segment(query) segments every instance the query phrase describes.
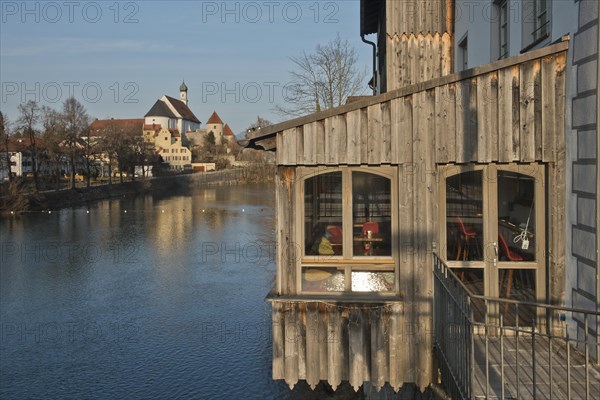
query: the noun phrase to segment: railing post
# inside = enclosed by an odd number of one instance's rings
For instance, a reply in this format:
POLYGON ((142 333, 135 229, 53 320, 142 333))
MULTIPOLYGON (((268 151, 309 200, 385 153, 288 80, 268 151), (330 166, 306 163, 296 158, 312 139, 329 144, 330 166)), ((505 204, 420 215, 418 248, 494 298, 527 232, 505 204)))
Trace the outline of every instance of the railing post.
POLYGON ((584 314, 584 331, 585 337, 584 341, 585 359, 585 384, 586 396, 586 400, 589 400, 589 355, 588 332, 588 314, 584 314))
POLYGON ((500 357, 501 361, 501 396, 503 400, 505 399, 505 387, 504 364, 504 334, 503 319, 503 315, 504 314, 500 313, 500 349, 501 353, 500 357))
POLYGON ((532 389, 533 393, 533 399, 537 398, 536 376, 536 363, 535 342, 535 318, 532 318, 532 335, 531 333, 532 339, 531 337, 532 343, 532 381, 533 385, 532 389))

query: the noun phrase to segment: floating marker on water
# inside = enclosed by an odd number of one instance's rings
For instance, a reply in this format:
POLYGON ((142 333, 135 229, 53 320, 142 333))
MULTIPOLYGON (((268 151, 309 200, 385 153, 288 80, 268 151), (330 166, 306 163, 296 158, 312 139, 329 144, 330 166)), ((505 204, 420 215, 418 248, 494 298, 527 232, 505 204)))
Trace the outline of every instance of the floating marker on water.
POLYGON ((48 214, 51 214, 51 211, 49 209, 48 214))
POLYGON ((242 212, 245 212, 245 209, 242 209, 242 212))
POLYGON ((124 213, 127 213, 127 210, 124 210, 124 213))
POLYGON ((162 213, 165 213, 165 210, 162 210, 162 213))
POLYGON ((91 212, 88 210, 85 212, 88 214, 91 212))

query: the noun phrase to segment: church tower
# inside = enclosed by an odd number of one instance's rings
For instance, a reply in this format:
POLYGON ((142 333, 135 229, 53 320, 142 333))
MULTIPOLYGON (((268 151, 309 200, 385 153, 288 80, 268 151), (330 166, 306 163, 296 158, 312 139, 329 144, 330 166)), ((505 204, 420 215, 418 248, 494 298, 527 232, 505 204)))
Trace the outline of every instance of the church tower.
POLYGON ((187 105, 188 104, 188 100, 187 93, 188 89, 184 81, 183 81, 180 87, 180 99, 183 103, 187 105))

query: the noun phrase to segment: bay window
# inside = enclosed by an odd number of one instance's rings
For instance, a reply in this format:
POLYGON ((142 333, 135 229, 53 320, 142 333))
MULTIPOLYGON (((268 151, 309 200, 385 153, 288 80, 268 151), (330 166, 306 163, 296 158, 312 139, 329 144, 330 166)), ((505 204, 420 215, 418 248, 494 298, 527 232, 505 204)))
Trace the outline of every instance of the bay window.
POLYGON ((395 171, 390 168, 347 168, 302 169, 297 191, 298 199, 299 236, 302 240, 302 256, 299 263, 300 273, 299 283, 301 291, 313 293, 350 292, 358 293, 377 292, 392 294, 397 293, 397 264, 394 256, 396 252, 394 235, 397 230, 395 226, 395 171))

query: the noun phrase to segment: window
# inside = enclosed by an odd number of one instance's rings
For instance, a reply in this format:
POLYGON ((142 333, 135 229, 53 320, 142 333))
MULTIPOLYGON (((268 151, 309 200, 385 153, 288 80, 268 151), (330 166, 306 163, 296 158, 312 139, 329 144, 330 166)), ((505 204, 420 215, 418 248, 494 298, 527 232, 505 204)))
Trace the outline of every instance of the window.
POLYGON ((499 16, 499 59, 506 58, 509 53, 509 36, 508 13, 508 2, 509 1, 505 0, 500 2, 498 6, 499 16))
POLYGON ((307 177, 299 182, 301 210, 299 214, 303 247, 303 256, 300 263, 302 292, 386 292, 392 294, 397 292, 397 267, 394 257, 395 247, 394 236, 394 171, 389 168, 339 168, 326 172, 319 170, 317 174, 308 172, 307 177))
POLYGON ((535 0, 534 7, 534 17, 535 15, 534 23, 533 40, 535 41, 543 38, 547 36, 549 32, 548 4, 548 0, 535 0))
POLYGON ((468 69, 468 38, 465 34, 465 36, 463 39, 459 44, 458 59, 459 64, 458 66, 459 70, 463 71, 468 69))

